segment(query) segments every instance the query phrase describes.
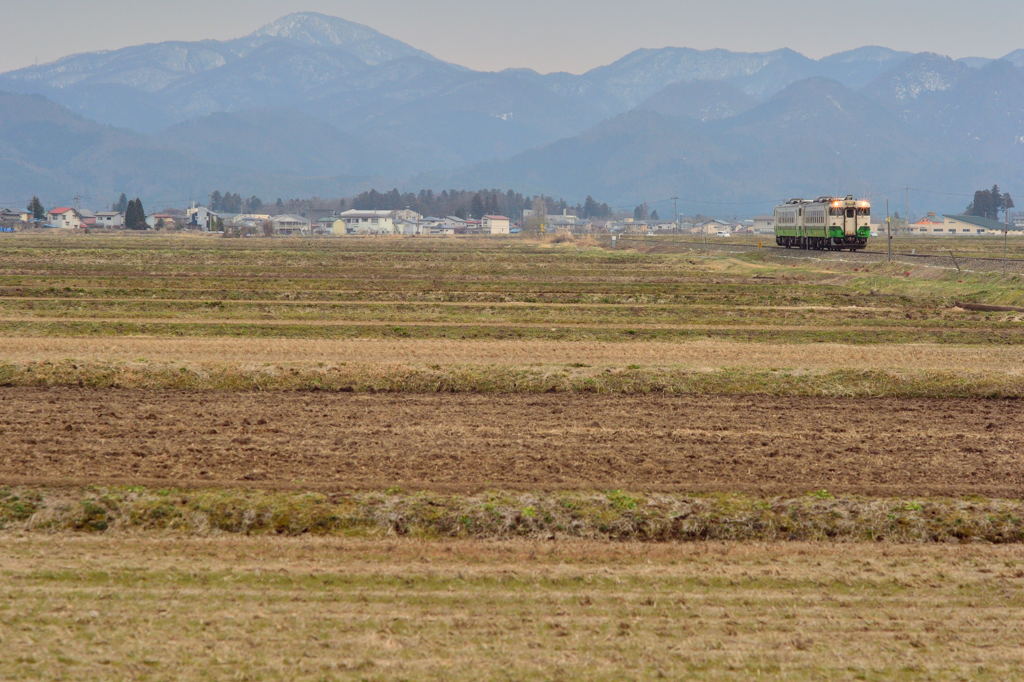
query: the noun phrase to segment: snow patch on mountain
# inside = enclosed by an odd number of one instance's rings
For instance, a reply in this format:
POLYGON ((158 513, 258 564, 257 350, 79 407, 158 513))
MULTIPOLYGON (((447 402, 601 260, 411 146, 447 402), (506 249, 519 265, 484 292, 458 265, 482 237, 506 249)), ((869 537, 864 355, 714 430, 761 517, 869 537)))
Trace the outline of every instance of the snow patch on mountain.
POLYGON ((337 47, 357 56, 369 65, 376 65, 402 58, 413 56, 434 59, 429 55, 406 44, 386 36, 367 26, 327 15, 311 12, 302 12, 287 15, 259 29, 252 34, 252 38, 268 37, 286 39, 320 47, 337 47))
POLYGON ((893 91, 896 98, 902 100, 913 100, 926 93, 946 91, 952 86, 954 81, 945 74, 934 71, 926 71, 909 74, 893 83, 893 91))

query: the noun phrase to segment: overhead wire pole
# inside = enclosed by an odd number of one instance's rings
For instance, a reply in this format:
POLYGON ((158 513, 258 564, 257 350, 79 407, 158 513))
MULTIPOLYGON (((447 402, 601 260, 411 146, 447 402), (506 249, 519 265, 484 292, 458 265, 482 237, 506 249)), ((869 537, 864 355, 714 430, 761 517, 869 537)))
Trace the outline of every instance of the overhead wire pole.
POLYGON ((1008 233, 1010 224, 1009 211, 1009 207, 1005 207, 1005 222, 1003 231, 1004 233, 1004 247, 1003 270, 1003 275, 1005 276, 1007 272, 1008 262, 1008 233))
POLYGON ((889 211, 889 200, 886 198, 886 214, 887 236, 887 263, 892 261, 893 240, 891 224, 891 219, 889 211))

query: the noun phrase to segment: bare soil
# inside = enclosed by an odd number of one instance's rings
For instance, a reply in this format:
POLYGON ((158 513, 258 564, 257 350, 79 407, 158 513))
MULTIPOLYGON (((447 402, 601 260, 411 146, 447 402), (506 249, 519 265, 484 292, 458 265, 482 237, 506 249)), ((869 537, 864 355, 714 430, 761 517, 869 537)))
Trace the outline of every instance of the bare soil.
POLYGON ((192 486, 233 485, 290 489, 376 489, 394 487, 445 491, 587 489, 794 494, 815 490, 872 495, 985 495, 1016 497, 1024 494, 1024 405, 1016 401, 585 395, 256 393, 15 388, 0 388, 0 483, 53 485, 90 483, 192 486))

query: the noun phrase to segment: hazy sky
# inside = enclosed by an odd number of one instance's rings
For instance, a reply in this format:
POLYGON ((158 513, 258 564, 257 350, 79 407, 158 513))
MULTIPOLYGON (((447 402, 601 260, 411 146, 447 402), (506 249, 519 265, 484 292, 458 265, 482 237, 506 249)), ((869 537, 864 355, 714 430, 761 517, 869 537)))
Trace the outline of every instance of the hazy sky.
POLYGON ((479 69, 530 67, 544 72, 561 70, 580 72, 612 61, 637 48, 673 46, 758 51, 788 46, 813 58, 871 43, 912 51, 932 51, 956 57, 971 56, 999 57, 1024 45, 1016 29, 1024 24, 1024 3, 1019 0, 841 0, 502 0, 0 0, 0 18, 5 29, 0 71, 53 60, 67 54, 167 40, 240 37, 285 14, 296 11, 317 11, 364 23, 448 61, 479 69))

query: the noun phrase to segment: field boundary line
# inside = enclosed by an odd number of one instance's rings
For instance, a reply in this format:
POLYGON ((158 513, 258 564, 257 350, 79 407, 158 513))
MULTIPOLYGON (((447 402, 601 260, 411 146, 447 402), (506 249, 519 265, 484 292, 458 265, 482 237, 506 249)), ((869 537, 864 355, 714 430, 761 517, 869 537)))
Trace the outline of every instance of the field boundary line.
MULTIPOLYGON (((732 330, 775 331, 896 331, 937 332, 960 331, 966 332, 979 331, 977 327, 927 326, 894 324, 890 325, 778 325, 756 324, 655 324, 643 323, 631 324, 627 322, 606 324, 585 322, 470 322, 352 320, 289 320, 233 319, 155 318, 63 317, 0 317, 0 323, 78 323, 160 325, 222 325, 328 327, 411 327, 494 328, 630 330, 696 330, 701 331, 732 330)), ((1022 331, 1018 325, 998 329, 1002 331, 1022 331)))

